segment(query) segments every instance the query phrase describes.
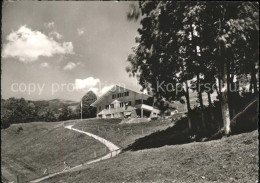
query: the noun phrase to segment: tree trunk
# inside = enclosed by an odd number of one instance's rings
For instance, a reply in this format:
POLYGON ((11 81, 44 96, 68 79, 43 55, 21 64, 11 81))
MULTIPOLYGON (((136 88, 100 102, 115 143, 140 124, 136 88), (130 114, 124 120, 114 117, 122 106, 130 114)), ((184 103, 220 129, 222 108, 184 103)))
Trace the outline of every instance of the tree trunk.
POLYGON ((202 124, 203 128, 206 128, 206 125, 204 115, 204 110, 203 103, 202 92, 200 90, 200 78, 198 73, 197 75, 197 87, 199 102, 200 102, 201 116, 202 124))
POLYGON ((251 72, 251 82, 253 86, 254 94, 258 94, 257 85, 256 72, 254 68, 253 68, 251 72))
POLYGON ((191 116, 191 108, 190 103, 189 92, 189 88, 188 83, 189 82, 185 81, 186 89, 185 95, 187 107, 187 111, 188 117, 187 115, 189 128, 191 130, 192 129, 191 116))
MULTIPOLYGON (((219 72, 218 81, 218 91, 217 91, 220 102, 222 100, 221 91, 221 87, 222 83, 221 78, 221 72, 219 72)), ((219 67, 221 67, 220 65, 219 67)))
POLYGON ((251 77, 249 87, 249 92, 252 93, 254 93, 252 91, 253 87, 252 78, 252 74, 251 77))
MULTIPOLYGON (((202 94, 200 90, 200 79, 199 75, 200 73, 198 72, 196 73, 197 77, 197 89, 199 101, 200 102, 201 116, 202 124, 203 128, 207 128, 206 127, 204 116, 203 103, 202 94)), ((197 52, 197 46, 194 40, 194 36, 192 24, 190 21, 190 29, 192 38, 191 41, 194 47, 194 50, 196 54, 195 59, 197 63, 199 63, 198 60, 199 60, 198 58, 199 56, 197 52)))
POLYGON ((223 122, 224 126, 225 134, 227 134, 227 135, 231 132, 230 125, 230 118, 228 102, 228 98, 227 89, 228 85, 227 80, 227 65, 226 60, 224 60, 223 67, 221 74, 221 78, 222 84, 220 85, 221 97, 221 106, 223 122), (222 85, 224 86, 222 89, 222 85))
MULTIPOLYGON (((228 67, 227 62, 230 60, 227 60, 226 48, 225 47, 224 42, 219 42, 219 54, 220 72, 220 76, 221 82, 219 88, 220 86, 221 100, 221 108, 223 121, 225 134, 227 135, 231 132, 230 125, 230 118, 228 102, 228 93, 227 95, 228 79, 227 72, 228 67), (222 89, 222 85, 224 86, 222 89)), ((220 17, 219 20, 219 30, 222 31, 222 23, 220 17)), ((224 19, 225 13, 226 12, 222 12, 223 17, 222 20, 224 19)))
POLYGON ((207 92, 209 106, 210 118, 212 123, 214 121, 214 117, 212 109, 212 105, 211 96, 210 92, 207 92))
POLYGON ((232 118, 236 115, 234 114, 233 113, 234 110, 233 109, 234 106, 233 105, 234 102, 233 97, 234 99, 233 94, 231 91, 231 90, 233 87, 233 77, 230 77, 231 73, 230 75, 230 64, 228 60, 226 63, 226 69, 227 73, 226 71, 227 77, 227 89, 228 103, 229 109, 230 119, 234 119, 232 118))

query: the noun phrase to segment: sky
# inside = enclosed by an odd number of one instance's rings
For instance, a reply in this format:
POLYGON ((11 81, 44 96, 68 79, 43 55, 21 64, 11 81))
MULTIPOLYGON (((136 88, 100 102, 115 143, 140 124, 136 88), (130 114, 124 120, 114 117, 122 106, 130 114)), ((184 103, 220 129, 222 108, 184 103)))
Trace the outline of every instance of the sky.
POLYGON ((135 38, 138 34, 137 30, 140 26, 140 21, 128 21, 126 17, 130 2, 52 2, 39 2, 4 2, 2 6, 2 46, 1 65, 2 69, 1 80, 1 92, 2 98, 6 99, 10 97, 23 98, 31 100, 47 100, 56 98, 70 100, 79 101, 87 91, 92 90, 99 96, 105 92, 114 84, 119 84, 138 91, 141 89, 136 78, 130 78, 125 68, 128 64, 126 61, 127 56, 131 53, 131 49, 135 44, 135 38))

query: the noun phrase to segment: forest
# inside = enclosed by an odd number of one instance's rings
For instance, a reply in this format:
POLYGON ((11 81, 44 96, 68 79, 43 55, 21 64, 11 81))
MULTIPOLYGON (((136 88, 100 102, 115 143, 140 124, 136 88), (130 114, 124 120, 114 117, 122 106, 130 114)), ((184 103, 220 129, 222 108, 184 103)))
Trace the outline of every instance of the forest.
MULTIPOLYGON (((59 99, 47 100, 40 100, 36 101, 30 100, 26 100, 23 98, 12 98, 6 99, 1 99, 1 129, 7 128, 12 124, 34 122, 49 122, 69 120, 76 119, 81 119, 81 107, 80 102, 76 102, 63 100, 59 99)), ((91 90, 83 96, 82 101, 82 118, 91 118, 96 116, 96 109, 89 105, 94 102, 97 98, 95 94, 91 90)))

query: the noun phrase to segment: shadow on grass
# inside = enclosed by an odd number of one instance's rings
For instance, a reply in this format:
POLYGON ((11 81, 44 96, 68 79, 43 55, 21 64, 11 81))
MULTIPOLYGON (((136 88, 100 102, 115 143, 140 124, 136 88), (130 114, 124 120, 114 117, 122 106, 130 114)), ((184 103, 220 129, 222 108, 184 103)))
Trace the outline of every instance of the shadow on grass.
MULTIPOLYGON (((249 104, 245 109, 240 112, 231 120, 230 125, 231 131, 230 135, 233 135, 248 132, 258 129, 258 110, 259 100, 255 100, 249 104)), ((225 133, 223 129, 222 129, 216 133, 209 138, 208 140, 214 140, 222 138, 224 135, 225 137, 225 133)))
POLYGON ((137 140, 122 151, 126 151, 130 150, 134 151, 143 149, 154 148, 160 147, 165 145, 182 144, 192 142, 192 139, 188 136, 192 136, 192 132, 188 129, 187 128, 188 124, 186 118, 184 118, 178 121, 177 121, 175 125, 166 129, 167 130, 159 131, 155 132, 149 135, 144 137, 137 140))
MULTIPOLYGON (((193 142, 197 141, 197 142, 213 140, 221 138, 224 134, 222 129, 218 130, 216 127, 210 130, 206 129, 206 130, 201 129, 191 130, 188 129, 188 123, 186 118, 182 118, 181 120, 177 121, 175 125, 166 129, 166 130, 156 132, 144 137, 137 140, 122 151, 135 151, 145 149, 163 147, 161 146, 169 145, 184 144, 193 142)), ((243 133, 252 131, 258 128, 258 120, 257 116, 258 112, 258 100, 256 100, 251 103, 241 112, 236 115, 231 122, 231 135, 243 133)))

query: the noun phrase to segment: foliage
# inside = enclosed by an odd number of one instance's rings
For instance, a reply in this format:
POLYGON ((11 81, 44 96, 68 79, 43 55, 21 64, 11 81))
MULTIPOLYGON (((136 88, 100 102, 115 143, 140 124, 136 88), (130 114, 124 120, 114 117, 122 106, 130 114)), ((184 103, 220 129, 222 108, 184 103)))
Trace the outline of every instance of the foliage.
MULTIPOLYGON (((140 22, 142 26, 138 30, 139 35, 136 39, 137 46, 133 47, 132 52, 127 59, 129 66, 125 69, 130 75, 138 78, 140 85, 144 88, 149 87, 156 98, 157 103, 164 101, 172 102, 186 98, 188 113, 188 117, 191 118, 190 100, 189 97, 190 84, 195 84, 194 90, 198 93, 202 126, 206 126, 204 117, 205 109, 203 105, 202 93, 207 91, 209 103, 211 103, 211 98, 210 93, 217 92, 220 100, 222 113, 222 119, 227 133, 229 133, 229 122, 233 115, 228 111, 234 111, 235 106, 233 104, 235 92, 231 93, 229 87, 222 87, 228 85, 235 86, 234 78, 238 79, 250 75, 250 92, 258 94, 257 81, 258 56, 257 58, 258 49, 259 23, 258 4, 251 2, 241 2, 237 3, 221 2, 192 2, 150 1, 141 1, 139 4, 139 11, 136 10, 136 6, 131 6, 132 11, 131 17, 136 20, 140 11, 142 16, 140 22), (200 84, 207 84, 210 90, 200 86, 200 84)), ((164 111, 165 105, 160 105, 164 111)), ((242 91, 235 91, 238 93, 242 91)))
POLYGON ((89 118, 96 117, 96 108, 91 106, 89 106, 97 100, 97 97, 94 92, 90 91, 88 92, 83 96, 82 101, 82 117, 85 118, 89 118))
POLYGON ((50 122, 59 121, 65 120, 76 119, 80 118, 80 114, 75 111, 72 111, 72 110, 67 103, 61 100, 57 99, 52 100, 48 101, 32 101, 26 100, 23 98, 18 99, 16 98, 10 98, 8 99, 2 99, 1 102, 1 127, 2 129, 7 128, 12 124, 42 121, 50 122))

